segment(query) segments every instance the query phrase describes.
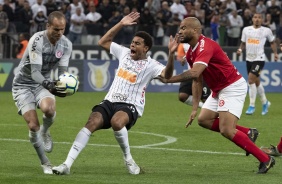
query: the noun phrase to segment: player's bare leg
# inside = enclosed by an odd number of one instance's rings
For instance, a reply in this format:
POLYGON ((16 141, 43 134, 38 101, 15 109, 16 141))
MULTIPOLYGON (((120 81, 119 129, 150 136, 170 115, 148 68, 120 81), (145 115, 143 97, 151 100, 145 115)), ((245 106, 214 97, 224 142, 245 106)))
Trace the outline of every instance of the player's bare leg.
POLYGON ((45 174, 53 174, 51 167, 52 169, 52 167, 50 162, 46 155, 45 155, 43 143, 40 133, 39 128, 39 122, 37 116, 37 114, 35 110, 30 110, 25 113, 24 114, 23 116, 28 125, 29 129, 29 138, 31 143, 36 151, 41 163, 41 166, 45 174))

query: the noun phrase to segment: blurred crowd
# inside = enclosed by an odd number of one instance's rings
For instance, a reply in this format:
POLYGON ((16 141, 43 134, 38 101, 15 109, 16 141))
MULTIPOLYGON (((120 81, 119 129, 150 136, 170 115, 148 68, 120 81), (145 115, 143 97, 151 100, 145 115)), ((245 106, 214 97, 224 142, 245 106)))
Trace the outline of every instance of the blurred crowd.
POLYGON ((137 11, 141 13, 140 19, 136 26, 129 26, 124 28, 119 32, 114 41, 123 44, 130 44, 132 38, 135 31, 141 30, 146 31, 154 37, 154 44, 166 46, 170 35, 175 35, 178 31, 180 23, 185 17, 195 16, 203 23, 203 34, 218 42, 222 46, 238 46, 240 41, 241 33, 243 27, 252 25, 252 15, 256 12, 262 13, 264 17, 263 25, 269 27, 276 36, 278 44, 282 38, 281 19, 281 0, 0 0, 0 32, 1 36, 0 49, 4 55, 2 57, 7 58, 11 58, 11 44, 14 42, 20 42, 19 37, 20 34, 31 35, 38 31, 44 30, 47 20, 47 16, 53 11, 62 11, 65 15, 67 19, 67 25, 65 35, 75 44, 95 45, 104 33, 122 19, 123 16, 128 14, 133 11, 137 11))

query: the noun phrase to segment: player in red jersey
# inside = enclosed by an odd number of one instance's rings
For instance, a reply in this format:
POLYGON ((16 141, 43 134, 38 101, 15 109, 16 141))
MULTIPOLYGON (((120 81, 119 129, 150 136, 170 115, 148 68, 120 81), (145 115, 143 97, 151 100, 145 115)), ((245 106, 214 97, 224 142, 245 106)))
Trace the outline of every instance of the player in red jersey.
MULTIPOLYGON (((193 78, 193 86, 192 90, 193 96, 193 108, 189 119, 186 125, 187 128, 196 117, 199 103, 202 91, 203 80, 205 81, 212 91, 212 95, 209 96, 202 108, 198 117, 198 121, 199 125, 210 130, 220 132, 223 136, 236 144, 247 152, 255 156, 260 162, 258 174, 265 173, 275 164, 274 158, 266 154, 255 145, 251 136, 247 135, 252 129, 236 125, 241 115, 247 91, 247 84, 245 80, 237 70, 225 53, 217 43, 210 39, 202 35, 202 26, 199 20, 194 17, 188 17, 183 20, 180 25, 180 29, 175 39, 179 39, 180 42, 185 43, 189 43, 191 47, 189 49, 186 55, 186 58, 191 68, 181 74, 174 76, 169 79, 159 78, 163 83, 172 83, 185 81, 193 78)), ((176 44, 175 49, 171 49, 169 55, 169 60, 174 58, 172 56, 177 48, 176 44)))

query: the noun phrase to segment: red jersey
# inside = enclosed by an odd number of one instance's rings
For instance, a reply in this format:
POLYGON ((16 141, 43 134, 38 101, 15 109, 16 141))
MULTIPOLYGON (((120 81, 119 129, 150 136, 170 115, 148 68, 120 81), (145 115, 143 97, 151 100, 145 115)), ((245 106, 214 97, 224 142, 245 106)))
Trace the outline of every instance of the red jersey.
POLYGON ((206 69, 203 72, 203 78, 206 83, 212 91, 212 97, 216 97, 219 91, 233 83, 242 77, 242 76, 235 67, 230 60, 226 54, 216 42, 202 35, 201 35, 195 47, 193 48, 190 47, 186 54, 186 59, 192 69, 194 63, 200 63, 206 65, 206 69))

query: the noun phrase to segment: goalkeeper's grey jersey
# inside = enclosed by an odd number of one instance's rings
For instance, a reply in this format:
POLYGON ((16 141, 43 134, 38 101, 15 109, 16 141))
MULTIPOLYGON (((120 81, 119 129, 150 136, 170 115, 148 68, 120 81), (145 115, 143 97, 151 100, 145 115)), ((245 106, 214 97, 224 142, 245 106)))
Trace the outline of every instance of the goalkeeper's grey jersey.
POLYGON ((58 64, 58 66, 63 66, 67 67, 69 63, 70 56, 72 51, 72 44, 64 35, 57 41, 56 45, 51 44, 48 39, 47 34, 47 30, 35 33, 30 39, 27 47, 17 69, 13 84, 15 86, 19 85, 30 86, 39 86, 31 77, 31 65, 34 64, 41 66, 41 72, 42 76, 46 79, 50 79, 50 74, 55 65, 58 64))

